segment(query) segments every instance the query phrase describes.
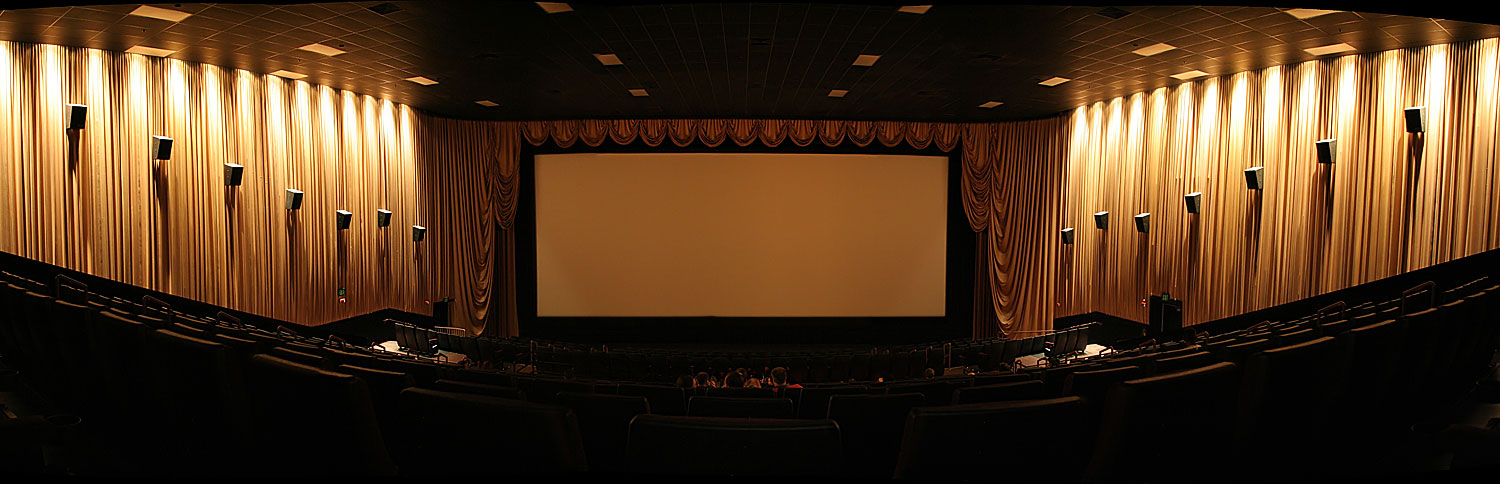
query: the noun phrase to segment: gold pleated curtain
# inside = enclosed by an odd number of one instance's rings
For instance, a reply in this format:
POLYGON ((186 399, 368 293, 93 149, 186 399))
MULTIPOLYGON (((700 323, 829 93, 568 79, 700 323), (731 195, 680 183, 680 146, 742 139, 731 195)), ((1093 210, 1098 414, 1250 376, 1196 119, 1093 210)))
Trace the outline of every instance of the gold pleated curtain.
POLYGON ((0 42, 0 201, 0 250, 107 278, 213 304, 312 326, 392 307, 410 311, 423 310, 422 295, 415 292, 414 253, 407 227, 420 221, 412 112, 407 107, 355 93, 210 65, 99 50, 0 42), (64 105, 70 103, 88 105, 87 126, 79 132, 64 131, 64 105), (148 153, 152 134, 175 139, 170 160, 156 162, 148 153), (225 187, 223 163, 244 165, 243 185, 225 187), (289 212, 283 207, 287 187, 306 192, 301 211, 289 212), (391 229, 377 229, 373 220, 377 207, 395 212, 391 229), (335 229, 334 211, 342 208, 356 214, 349 230, 335 229), (339 302, 338 288, 346 288, 345 302, 339 302))
POLYGON ((1068 117, 1067 170, 1061 211, 1064 226, 1077 228, 1076 245, 1064 247, 1059 258, 1058 302, 1062 316, 1097 311, 1145 322, 1144 296, 1164 292, 1185 300, 1184 324, 1195 324, 1320 294, 1500 247, 1495 139, 1500 102, 1496 95, 1497 43, 1491 40, 1356 55, 1276 67, 1168 87, 1080 107, 1068 117), (1415 106, 1427 107, 1426 133, 1407 134, 1402 109, 1415 106), (1334 164, 1317 163, 1314 142, 1330 137, 1339 140, 1334 164), (1264 166, 1265 190, 1247 190, 1243 170, 1264 166), (1183 194, 1201 190, 1205 206, 1200 214, 1186 214, 1183 194), (1112 213, 1109 230, 1095 230, 1091 214, 1104 209, 1112 213), (1130 217, 1151 212, 1150 233, 1138 234, 1130 217))

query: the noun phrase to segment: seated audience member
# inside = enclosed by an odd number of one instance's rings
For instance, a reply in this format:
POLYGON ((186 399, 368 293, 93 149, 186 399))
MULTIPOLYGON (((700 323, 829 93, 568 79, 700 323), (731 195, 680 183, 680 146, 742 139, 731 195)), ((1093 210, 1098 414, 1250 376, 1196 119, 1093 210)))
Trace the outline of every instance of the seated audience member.
POLYGON ((770 371, 770 380, 768 385, 763 385, 778 391, 783 388, 802 388, 802 386, 798 384, 788 384, 787 379, 787 370, 783 367, 776 367, 770 371))
POLYGON ((734 370, 727 374, 724 379, 724 388, 740 388, 744 386, 745 380, 744 373, 740 370, 734 370))
POLYGON ((923 375, 924 379, 931 379, 935 377, 935 371, 931 368, 926 368, 923 375))
POLYGON ((759 378, 751 377, 745 381, 744 388, 755 388, 757 389, 762 388, 761 381, 759 378))
POLYGON ((690 376, 678 376, 674 385, 680 388, 687 388, 689 389, 694 387, 694 379, 690 376))
POLYGON ((699 372, 695 375, 692 388, 707 388, 712 386, 711 384, 712 380, 707 372, 699 372))

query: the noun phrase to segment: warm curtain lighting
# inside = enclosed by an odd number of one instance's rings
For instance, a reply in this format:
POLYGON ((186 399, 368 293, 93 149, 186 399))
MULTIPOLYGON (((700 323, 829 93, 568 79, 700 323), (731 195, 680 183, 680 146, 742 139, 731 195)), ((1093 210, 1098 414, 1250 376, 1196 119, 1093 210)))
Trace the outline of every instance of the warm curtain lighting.
POLYGON ((1167 292, 1186 301, 1185 324, 1198 323, 1320 294, 1500 247, 1500 191, 1494 141, 1497 135, 1496 39, 1319 60, 1208 79, 1153 91, 1147 95, 1144 135, 1140 135, 1139 94, 1084 106, 1069 114, 1062 226, 1088 226, 1093 211, 1153 212, 1153 229, 1148 239, 1128 231, 1081 231, 1057 262, 1059 316, 1097 311, 1145 322, 1147 309, 1139 303, 1147 294, 1167 292), (1428 106, 1429 128, 1425 134, 1407 134, 1401 110, 1418 105, 1428 106), (1201 190, 1212 202, 1212 209, 1190 216, 1176 194, 1201 190), (1339 138, 1337 164, 1317 164, 1313 143, 1324 138, 1339 138), (1264 165, 1266 189, 1246 190, 1242 171, 1264 165))
POLYGON ((422 222, 416 199, 418 167, 410 140, 415 123, 406 106, 352 101, 357 95, 279 78, 177 60, 58 46, 0 42, 0 200, 0 250, 139 286, 296 323, 316 325, 392 307, 413 312, 429 311, 421 301, 432 294, 417 294, 411 243, 401 235, 388 240, 368 223, 357 221, 338 246, 332 214, 335 207, 363 213, 389 207, 400 225, 422 222), (66 103, 89 105, 88 125, 71 140, 61 124, 66 103), (306 190, 306 210, 288 218, 281 199, 287 186, 306 190), (175 139, 171 161, 148 160, 151 135, 175 139), (223 163, 244 165, 243 186, 224 187, 223 163), (337 288, 348 287, 347 304, 337 304, 337 288), (384 124, 373 123, 377 109, 384 124))

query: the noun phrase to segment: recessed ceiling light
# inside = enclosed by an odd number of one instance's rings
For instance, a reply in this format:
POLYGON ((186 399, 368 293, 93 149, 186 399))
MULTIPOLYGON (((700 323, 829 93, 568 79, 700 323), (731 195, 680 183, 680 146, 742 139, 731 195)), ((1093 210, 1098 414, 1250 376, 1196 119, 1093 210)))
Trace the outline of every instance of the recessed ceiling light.
POLYGON ((147 55, 161 57, 169 56, 177 51, 167 49, 157 48, 140 45, 136 45, 126 50, 127 53, 147 55))
POLYGON ((1165 43, 1159 43, 1149 46, 1140 48, 1134 51, 1135 54, 1143 56, 1152 56, 1164 52, 1176 49, 1176 47, 1165 43))
POLYGON ((427 85, 433 85, 439 82, 422 76, 415 76, 404 79, 405 80, 426 86, 427 85))
POLYGON ((298 48, 299 50, 303 50, 321 54, 328 56, 334 56, 345 53, 345 51, 319 43, 313 43, 298 48))
POLYGON ((1039 84, 1044 86, 1051 87, 1059 85, 1070 81, 1072 79, 1060 77, 1053 77, 1046 80, 1040 82, 1039 84))
POLYGON ((869 67, 876 63, 880 57, 879 55, 874 55, 860 54, 852 64, 855 66, 869 67))
POLYGON ((904 13, 919 14, 924 14, 928 12, 933 5, 907 5, 899 7, 897 12, 904 13))
POLYGON ((269 73, 275 76, 292 79, 302 79, 308 76, 306 74, 298 73, 285 70, 279 70, 269 73))
POLYGON ((1302 20, 1339 12, 1336 10, 1331 10, 1311 9, 1300 8, 1284 10, 1284 12, 1300 20, 1302 20))
POLYGON ((840 98, 844 97, 848 94, 848 90, 834 89, 829 91, 828 97, 840 98))
POLYGON ((980 108, 991 109, 1000 105, 1004 103, 996 101, 989 101, 978 106, 980 108))
POLYGON ((638 97, 645 97, 649 96, 648 92, 644 89, 629 89, 629 93, 633 96, 638 97))
POLYGON ((1304 49, 1307 52, 1316 56, 1353 51, 1357 49, 1346 43, 1340 43, 1304 49))
POLYGON ((561 2, 534 2, 548 14, 553 14, 573 11, 573 8, 569 4, 561 2))
POLYGON ((487 107, 495 107, 499 105, 489 100, 479 100, 474 103, 487 107))
POLYGON ((179 22, 192 15, 186 12, 147 5, 142 5, 128 14, 138 16, 158 19, 173 22, 179 22))
POLYGON ((1181 80, 1187 80, 1205 76, 1210 74, 1200 70, 1196 70, 1192 70, 1171 75, 1171 77, 1181 80))
POLYGON ((614 54, 593 54, 594 56, 602 65, 607 66, 621 65, 624 63, 614 54))

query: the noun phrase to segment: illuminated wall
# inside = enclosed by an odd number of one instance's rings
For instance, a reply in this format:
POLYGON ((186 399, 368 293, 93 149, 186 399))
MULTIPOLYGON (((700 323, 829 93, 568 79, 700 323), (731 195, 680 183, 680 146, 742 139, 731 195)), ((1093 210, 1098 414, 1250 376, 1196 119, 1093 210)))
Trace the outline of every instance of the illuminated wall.
POLYGON ((408 107, 346 91, 211 65, 92 49, 0 42, 0 250, 131 284, 275 318, 315 325, 390 307, 427 312, 421 285, 426 269, 410 238, 410 225, 423 223, 423 204, 418 195, 423 180, 413 145, 418 116, 408 107), (86 130, 65 133, 63 108, 68 102, 89 105, 86 130), (169 136, 176 141, 170 161, 154 162, 148 154, 151 135, 169 136), (245 165, 243 186, 226 188, 221 172, 226 161, 245 165), (297 188, 306 193, 301 211, 284 211, 284 189, 297 188), (334 211, 342 208, 356 214, 348 231, 335 230, 334 211), (373 216, 378 207, 395 212, 390 229, 377 229, 373 216), (347 302, 339 303, 336 291, 347 287, 347 302))
POLYGON ((1500 247, 1500 193, 1493 189, 1500 176, 1496 147, 1500 99, 1497 95, 1497 40, 1491 40, 1332 58, 1186 83, 1079 107, 1071 115, 1061 227, 1077 227, 1076 245, 1066 246, 1059 259, 1059 316, 1094 311, 1145 321, 1144 295, 1165 292, 1186 300, 1185 325, 1234 315, 1347 287, 1500 247), (1403 108, 1426 105, 1429 126, 1424 134, 1407 134, 1403 108), (1336 164, 1318 164, 1313 143, 1324 138, 1339 139, 1336 164), (1264 165, 1267 185, 1263 191, 1247 190, 1242 170, 1264 165), (1199 215, 1186 214, 1183 194, 1203 191, 1206 208, 1199 215), (1140 212, 1152 212, 1151 233, 1138 235, 1130 218, 1140 212), (1111 226, 1107 231, 1094 229, 1092 213, 1110 210, 1111 226))

